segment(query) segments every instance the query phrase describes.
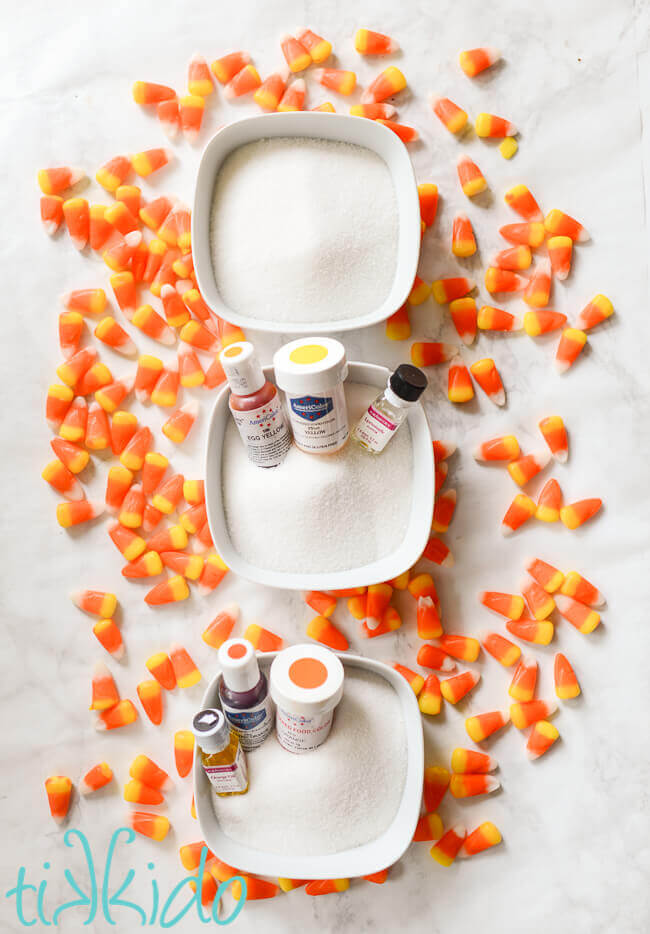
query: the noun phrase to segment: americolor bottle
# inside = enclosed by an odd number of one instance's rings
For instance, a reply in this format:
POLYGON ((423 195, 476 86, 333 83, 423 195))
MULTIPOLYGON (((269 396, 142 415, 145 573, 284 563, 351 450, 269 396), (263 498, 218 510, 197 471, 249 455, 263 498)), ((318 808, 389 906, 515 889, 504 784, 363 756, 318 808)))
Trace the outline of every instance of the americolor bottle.
POLYGON ((219 693, 222 708, 228 722, 239 738, 244 751, 250 751, 261 745, 271 732, 274 724, 274 708, 268 689, 267 677, 260 671, 253 646, 248 640, 241 638, 234 638, 226 641, 219 649, 218 660, 222 670, 219 693))
POLYGON ((332 725, 335 709, 343 694, 344 669, 340 659, 330 650, 320 646, 310 645, 296 645, 283 650, 275 657, 270 670, 270 693, 276 705, 276 728, 278 741, 288 751, 301 754, 316 749, 327 739, 332 725))
POLYGON ((275 353, 273 360, 276 383, 284 391, 295 442, 300 449, 308 453, 321 454, 333 453, 343 447, 349 436, 347 408, 343 383, 347 375, 348 369, 344 346, 333 338, 315 337, 295 340, 286 344, 275 353))
POLYGON ((224 796, 247 793, 249 783, 246 759, 237 734, 231 728, 220 710, 209 708, 201 711, 194 716, 192 723, 192 730, 200 750, 200 757, 203 768, 215 791, 220 796, 224 796))
POLYGON ((370 405, 352 432, 353 439, 371 453, 380 453, 385 448, 407 416, 409 408, 419 400, 427 385, 427 378, 421 370, 409 364, 402 364, 390 375, 386 389, 370 405))
POLYGON ((244 341, 231 344, 221 352, 219 358, 231 390, 229 405, 233 418, 245 445, 249 459, 259 467, 275 467, 281 463, 291 446, 291 433, 276 386, 266 379, 251 343, 244 341))

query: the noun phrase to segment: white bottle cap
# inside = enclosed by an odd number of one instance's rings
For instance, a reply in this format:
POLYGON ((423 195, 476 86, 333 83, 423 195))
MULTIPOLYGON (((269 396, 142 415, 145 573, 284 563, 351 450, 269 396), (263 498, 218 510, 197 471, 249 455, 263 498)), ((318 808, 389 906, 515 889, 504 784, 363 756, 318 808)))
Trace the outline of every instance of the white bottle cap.
POLYGON ((340 659, 329 649, 319 646, 302 644, 289 647, 278 654, 271 665, 270 674, 270 694, 277 706, 290 713, 311 718, 317 714, 321 714, 333 709, 339 702, 343 693, 344 670, 340 659))
POLYGON ((235 692, 242 693, 250 690, 256 686, 260 679, 260 672, 253 645, 247 640, 243 638, 232 638, 223 643, 218 652, 218 661, 222 669, 223 680, 227 688, 235 692))
POLYGON ((198 712, 194 717, 192 723, 192 731, 202 751, 209 753, 219 752, 227 747, 230 741, 230 727, 221 710, 208 708, 198 712))
POLYGON ((346 378, 348 371, 345 349, 341 343, 333 338, 321 337, 297 339, 286 344, 275 353, 273 360, 276 383, 282 390, 292 393, 324 392, 346 378))
POLYGON ((262 368, 257 358, 253 345, 247 341, 231 343, 220 353, 219 358, 231 390, 236 395, 244 396, 252 394, 262 388, 266 381, 262 368))

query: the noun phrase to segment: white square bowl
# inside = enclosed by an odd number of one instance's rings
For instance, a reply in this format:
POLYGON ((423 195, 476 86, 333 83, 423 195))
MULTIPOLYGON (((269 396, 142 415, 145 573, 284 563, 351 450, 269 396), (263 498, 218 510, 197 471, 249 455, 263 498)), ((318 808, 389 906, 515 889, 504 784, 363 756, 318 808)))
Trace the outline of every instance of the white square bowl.
MULTIPOLYGON (((434 501, 434 461, 432 440, 424 409, 420 403, 411 406, 407 417, 413 451, 412 500, 408 527, 404 538, 391 554, 364 566, 331 572, 311 573, 279 572, 258 567, 245 560, 236 550, 231 541, 224 512, 222 489, 222 452, 224 435, 231 416, 228 404, 230 390, 226 384, 216 398, 209 422, 205 469, 205 489, 207 514, 210 530, 216 549, 232 571, 250 580, 267 586, 296 590, 332 590, 373 584, 393 579, 412 566, 421 556, 430 534, 434 501)), ((348 381, 385 388, 389 373, 386 367, 352 361, 349 365, 348 381)), ((267 378, 273 380, 273 367, 267 366, 264 371, 267 378)))
POLYGON ((225 126, 216 133, 204 150, 198 171, 192 215, 192 249, 196 278, 202 295, 213 312, 240 327, 286 334, 301 334, 339 332, 368 326, 386 319, 404 303, 411 289, 417 269, 421 239, 419 203, 414 173, 406 147, 393 132, 375 121, 359 117, 319 112, 270 113, 246 118, 225 126), (335 321, 313 323, 305 322, 293 323, 247 317, 229 308, 222 300, 213 270, 210 243, 211 210, 215 183, 220 167, 229 154, 243 145, 265 138, 305 137, 347 142, 368 148, 380 156, 389 169, 395 190, 398 213, 398 238, 396 271, 391 290, 382 305, 365 315, 335 321))
MULTIPOLYGON (((415 695, 404 677, 383 662, 344 653, 337 653, 345 668, 353 667, 372 672, 385 679, 397 693, 401 703, 407 746, 405 783, 401 802, 392 822, 382 835, 370 842, 335 854, 313 854, 308 857, 276 854, 254 849, 233 840, 224 833, 216 817, 211 801, 214 791, 202 768, 196 747, 194 761, 194 797, 202 838, 219 859, 245 873, 272 877, 302 879, 355 878, 383 870, 398 861, 411 843, 420 812, 424 768, 423 737, 421 715, 415 695)), ((209 684, 202 701, 203 707, 219 707, 218 685, 220 677, 219 672, 209 684)), ((257 654, 261 669, 266 673, 277 652, 257 654)), ((381 776, 369 776, 369 781, 375 781, 377 796, 382 795, 381 776)), ((287 808, 291 808, 291 801, 287 799, 287 808)))

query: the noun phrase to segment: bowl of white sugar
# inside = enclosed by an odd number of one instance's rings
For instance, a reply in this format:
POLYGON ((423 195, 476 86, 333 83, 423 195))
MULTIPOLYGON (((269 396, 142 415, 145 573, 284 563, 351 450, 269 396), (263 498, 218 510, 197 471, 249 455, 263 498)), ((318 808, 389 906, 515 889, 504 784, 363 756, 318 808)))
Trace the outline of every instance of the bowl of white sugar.
MULTIPOLYGON (((351 440, 341 450, 325 456, 306 453, 293 445, 280 465, 265 470, 249 460, 228 406, 229 388, 224 386, 215 401, 208 430, 205 479, 206 505, 211 534, 218 552, 235 573, 263 585, 296 590, 334 590, 367 585, 393 579, 412 566, 420 558, 430 534, 434 499, 434 462, 432 440, 422 404, 411 405, 407 419, 379 457, 372 455, 351 440)), ((351 361, 344 386, 350 425, 354 425, 387 382, 389 371, 381 366, 351 361)), ((273 381, 273 367, 264 367, 265 376, 273 381)))
MULTIPOLYGON (((316 879, 360 877, 389 867, 399 859, 410 845, 420 811, 423 776, 423 744, 421 716, 415 696, 403 677, 387 665, 374 660, 343 653, 339 655, 344 667, 344 688, 328 738, 320 747, 299 756, 281 747, 274 731, 260 747, 247 754, 250 785, 246 795, 217 798, 197 759, 194 768, 194 794, 201 834, 208 847, 223 861, 243 872, 279 878, 316 879)), ((218 706, 219 674, 211 682, 203 698, 202 707, 218 706)), ((277 652, 258 655, 260 668, 267 673, 277 652)))
POLYGON ((416 182, 407 148, 392 131, 370 119, 327 113, 297 112, 249 117, 222 127, 205 148, 198 172, 192 216, 192 248, 197 281, 203 297, 216 314, 241 327, 288 334, 322 333, 364 327, 386 319, 405 302, 415 277, 420 247, 420 218, 416 182))

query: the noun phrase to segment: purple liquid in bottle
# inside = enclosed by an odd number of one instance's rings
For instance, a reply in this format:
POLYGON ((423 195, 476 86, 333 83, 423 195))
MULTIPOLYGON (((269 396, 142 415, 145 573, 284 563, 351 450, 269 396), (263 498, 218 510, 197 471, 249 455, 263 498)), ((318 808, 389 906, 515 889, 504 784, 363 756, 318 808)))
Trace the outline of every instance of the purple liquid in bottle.
POLYGON ((260 671, 252 644, 243 638, 227 640, 219 649, 219 659, 222 669, 222 676, 219 687, 219 692, 222 708, 226 718, 239 737, 242 747, 247 751, 254 749, 264 741, 272 730, 274 722, 274 707, 268 691, 267 677, 260 671))

